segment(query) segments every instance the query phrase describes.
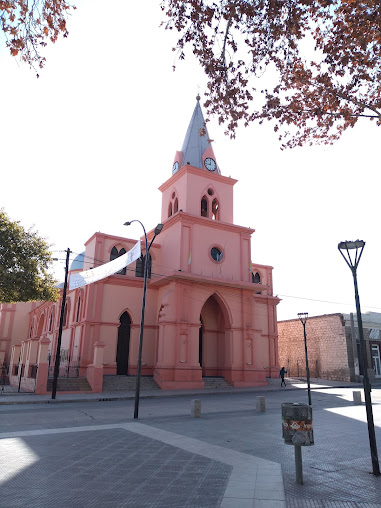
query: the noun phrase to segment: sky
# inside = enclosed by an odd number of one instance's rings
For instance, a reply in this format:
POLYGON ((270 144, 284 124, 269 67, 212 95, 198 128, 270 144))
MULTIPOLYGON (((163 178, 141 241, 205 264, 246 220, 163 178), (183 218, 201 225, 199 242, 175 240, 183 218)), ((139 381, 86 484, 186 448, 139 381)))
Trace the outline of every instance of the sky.
MULTIPOLYGON (((135 219, 142 221, 148 231, 160 223, 161 195, 157 188, 169 178, 176 149, 180 150, 199 93, 205 89, 206 80, 191 54, 181 63, 172 51, 176 35, 158 26, 164 18, 157 0, 135 2, 108 0, 107 5, 99 0, 76 0, 77 7, 68 23, 69 36, 46 48, 47 63, 37 80, 34 71, 18 63, 0 43, 0 117, 0 203, 12 220, 19 220, 26 228, 33 226, 48 242, 58 260, 54 266, 57 277, 64 280, 64 249, 70 248, 74 255, 83 251, 85 242, 97 231, 136 239, 142 235, 137 223, 126 229, 124 222, 135 219)), ((212 117, 208 129, 222 174, 239 180, 234 189, 234 223, 255 229, 252 240, 252 262, 273 266, 274 294, 279 295, 278 320, 295 319, 298 312, 308 312, 310 316, 340 312, 356 312, 352 276, 337 248, 339 241, 361 239, 367 243, 358 269, 358 282, 362 312, 381 312, 380 291, 381 286, 379 209, 380 129, 363 118, 333 146, 304 147, 282 152, 271 124, 239 127, 235 141, 224 135, 224 128, 212 117)))

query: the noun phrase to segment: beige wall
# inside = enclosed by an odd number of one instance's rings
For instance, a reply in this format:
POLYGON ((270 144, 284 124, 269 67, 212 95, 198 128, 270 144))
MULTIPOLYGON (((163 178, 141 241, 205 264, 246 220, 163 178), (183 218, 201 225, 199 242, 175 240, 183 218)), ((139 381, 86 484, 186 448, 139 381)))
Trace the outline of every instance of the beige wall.
MULTIPOLYGON (((348 357, 348 349, 343 318, 342 314, 333 314, 314 317, 310 317, 307 321, 306 328, 309 368, 311 377, 335 380, 350 381, 350 373, 348 357)), ((279 346, 279 357, 280 365, 285 367, 290 377, 306 377, 303 325, 298 318, 294 320, 278 322, 279 346)))

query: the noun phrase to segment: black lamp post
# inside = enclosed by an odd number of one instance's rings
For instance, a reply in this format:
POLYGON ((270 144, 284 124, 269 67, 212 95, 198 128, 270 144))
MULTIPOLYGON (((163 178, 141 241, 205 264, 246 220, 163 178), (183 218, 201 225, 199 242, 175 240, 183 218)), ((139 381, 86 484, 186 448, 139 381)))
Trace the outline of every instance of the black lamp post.
POLYGON ((145 245, 145 249, 146 253, 145 256, 144 271, 143 294, 142 300, 141 319, 140 327, 139 346, 137 368, 136 387, 135 394, 135 398, 134 419, 138 418, 139 407, 140 389, 141 367, 142 359, 143 337, 144 325, 145 309, 146 291, 147 281, 148 259, 149 253, 151 246, 157 235, 159 235, 163 228, 163 224, 158 224, 154 231, 154 235, 149 245, 148 246, 146 231, 141 221, 137 220, 132 220, 123 224, 127 226, 134 222, 138 222, 142 226, 144 233, 145 245))
POLYGON ((306 328, 306 324, 308 317, 308 313, 298 313, 298 316, 303 325, 304 337, 305 354, 306 366, 307 386, 308 392, 308 401, 309 405, 312 405, 311 399, 310 384, 310 374, 308 360, 307 343, 306 328))
POLYGON ((380 472, 379 465, 375 433, 373 416, 371 398, 370 394, 371 390, 368 374, 367 367, 366 352, 363 332, 362 319, 360 305, 357 282, 357 268, 366 242, 360 240, 348 241, 338 243, 338 248, 344 259, 351 270, 354 282, 356 309, 358 325, 360 348, 360 358, 363 374, 363 382, 366 408, 369 438, 373 471, 374 476, 380 476, 380 472), (350 250, 355 250, 355 254, 354 259, 351 258, 350 250))

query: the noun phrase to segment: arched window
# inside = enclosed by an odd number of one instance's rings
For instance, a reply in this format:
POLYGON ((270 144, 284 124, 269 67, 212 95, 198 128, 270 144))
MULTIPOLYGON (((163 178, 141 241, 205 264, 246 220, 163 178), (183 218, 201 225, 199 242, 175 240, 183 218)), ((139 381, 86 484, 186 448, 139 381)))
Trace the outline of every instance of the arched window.
POLYGON ((169 203, 168 212, 168 218, 172 216, 172 202, 169 203))
MULTIPOLYGON (((118 249, 114 246, 111 251, 110 256, 110 261, 112 261, 117 258, 121 256, 126 253, 126 251, 123 247, 118 253, 118 249)), ((124 268, 117 272, 117 274, 124 275, 126 274, 126 267, 124 267, 124 268)))
POLYGON ((254 273, 256 274, 252 273, 252 283, 255 283, 260 284, 261 282, 260 276, 258 272, 254 273))
POLYGON ((219 220, 219 204, 217 199, 214 199, 212 203, 212 219, 215 220, 219 220))
POLYGON ((135 276, 138 277, 144 277, 144 259, 142 253, 141 255, 136 261, 136 265, 135 276))
POLYGON ((76 322, 79 322, 80 316, 81 299, 81 296, 79 296, 78 299, 76 313, 76 322))
POLYGON ((201 216, 204 217, 208 217, 208 201, 206 197, 207 196, 203 196, 202 200, 201 201, 201 216))
POLYGON ((114 246, 111 251, 110 256, 110 261, 111 261, 117 258, 118 256, 118 251, 116 247, 114 246))
POLYGON ((68 303, 66 301, 65 305, 63 317, 63 323, 62 325, 63 327, 66 326, 67 322, 68 307, 68 303))
MULTIPOLYGON (((142 255, 137 259, 136 264, 136 268, 135 273, 136 277, 144 277, 144 270, 146 257, 142 255)), ((151 278, 151 272, 152 260, 150 255, 148 252, 148 259, 147 274, 147 278, 151 278)))
MULTIPOLYGON (((124 275, 126 274, 126 267, 122 268, 119 272, 118 270, 117 274, 124 275)), ((123 255, 127 252, 126 251, 123 247, 119 252, 118 257, 122 256, 123 255)))
POLYGON ((174 213, 177 213, 178 211, 178 199, 177 196, 174 202, 174 213))

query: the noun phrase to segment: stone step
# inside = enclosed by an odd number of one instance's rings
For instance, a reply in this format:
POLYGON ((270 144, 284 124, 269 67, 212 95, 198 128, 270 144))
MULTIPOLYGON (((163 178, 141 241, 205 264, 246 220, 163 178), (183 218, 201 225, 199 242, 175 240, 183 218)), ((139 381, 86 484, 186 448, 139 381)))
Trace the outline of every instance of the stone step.
POLYGON ((224 377, 203 377, 204 385, 205 389, 218 388, 227 388, 232 386, 226 381, 224 377))
MULTIPOLYGON (((135 391, 136 387, 136 376, 116 375, 115 376, 109 375, 105 375, 103 378, 103 392, 124 391, 135 391)), ((159 390, 159 387, 154 380, 152 376, 141 376, 140 381, 140 390, 159 390)))
MULTIPOLYGON (((86 378, 57 378, 57 391, 75 391, 82 392, 91 391, 91 387, 86 378)), ((47 391, 51 391, 53 383, 53 378, 49 378, 47 385, 47 391)))

